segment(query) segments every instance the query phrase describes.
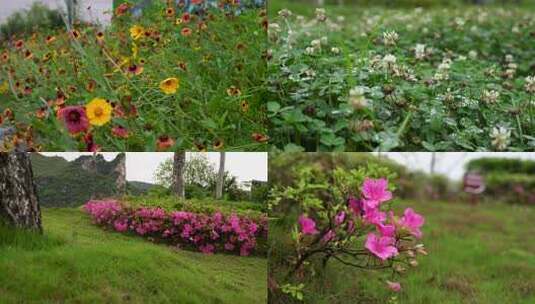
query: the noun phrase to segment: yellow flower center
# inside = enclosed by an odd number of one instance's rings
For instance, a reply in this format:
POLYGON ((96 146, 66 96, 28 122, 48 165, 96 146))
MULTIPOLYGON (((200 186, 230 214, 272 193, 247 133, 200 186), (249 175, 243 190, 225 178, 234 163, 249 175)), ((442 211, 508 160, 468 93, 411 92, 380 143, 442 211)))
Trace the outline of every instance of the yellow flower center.
POLYGON ((95 109, 94 112, 95 116, 99 117, 103 115, 104 114, 104 110, 101 108, 99 107, 95 109))

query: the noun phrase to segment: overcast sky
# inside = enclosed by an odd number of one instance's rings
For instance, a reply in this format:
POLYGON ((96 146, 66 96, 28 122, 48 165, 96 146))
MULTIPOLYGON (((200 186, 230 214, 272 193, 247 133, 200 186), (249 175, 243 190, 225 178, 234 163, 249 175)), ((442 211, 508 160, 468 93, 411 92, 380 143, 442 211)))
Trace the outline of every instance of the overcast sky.
MULTIPOLYGON (((225 168, 241 182, 254 180, 267 181, 267 153, 245 152, 226 152, 226 163, 225 168)), ((127 152, 126 157, 127 181, 140 181, 154 183, 154 173, 160 163, 173 157, 173 153, 141 153, 127 152)), ((60 156, 70 161, 75 159, 82 155, 92 155, 92 153, 83 153, 72 152, 68 153, 41 153, 48 156, 60 156)), ((219 153, 214 152, 208 153, 198 153, 206 155, 215 168, 218 168, 219 158, 219 153)), ((109 153, 105 152, 101 153, 106 160, 110 161, 116 157, 118 153, 109 153)), ((185 157, 189 159, 193 153, 188 152, 185 157)))

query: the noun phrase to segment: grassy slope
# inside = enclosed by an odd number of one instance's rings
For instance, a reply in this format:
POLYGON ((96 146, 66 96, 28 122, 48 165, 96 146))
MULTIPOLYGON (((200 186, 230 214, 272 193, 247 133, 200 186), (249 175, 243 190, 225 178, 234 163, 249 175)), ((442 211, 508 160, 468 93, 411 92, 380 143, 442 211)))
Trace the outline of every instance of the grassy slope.
MULTIPOLYGON (((428 249, 430 255, 419 259, 420 266, 412 270, 401 280, 404 290, 398 297, 399 303, 535 303, 535 243, 529 240, 535 233, 535 208, 496 204, 487 204, 476 207, 460 204, 436 203, 432 202, 422 203, 402 202, 396 207, 413 206, 415 210, 427 216, 423 241, 428 249)), ((305 295, 306 299, 315 299, 310 303, 354 303, 357 298, 359 303, 385 303, 390 296, 380 279, 379 274, 371 272, 363 273, 334 262, 329 266, 324 282, 309 283, 313 290, 307 289, 305 295)), ((274 236, 274 227, 270 226, 270 238, 274 236)))
POLYGON ((241 257, 226 255, 207 256, 199 253, 186 251, 174 251, 167 246, 150 244, 147 240, 105 231, 91 224, 89 218, 77 209, 43 209, 44 237, 30 236, 26 233, 14 233, 6 229, 0 230, 0 303, 44 303, 63 302, 88 303, 253 303, 266 302, 266 259, 255 257, 241 257))

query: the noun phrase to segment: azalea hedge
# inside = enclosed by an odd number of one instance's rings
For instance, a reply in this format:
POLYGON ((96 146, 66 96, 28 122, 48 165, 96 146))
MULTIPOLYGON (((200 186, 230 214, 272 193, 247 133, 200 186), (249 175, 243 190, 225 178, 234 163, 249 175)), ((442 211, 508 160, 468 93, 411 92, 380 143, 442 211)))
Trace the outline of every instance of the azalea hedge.
POLYGON ((194 249, 207 254, 212 254, 219 252, 247 256, 253 253, 261 253, 263 250, 262 246, 267 238, 267 218, 254 219, 234 214, 227 215, 217 212, 210 214, 206 214, 183 211, 175 211, 169 212, 159 208, 131 208, 114 200, 91 200, 84 205, 84 209, 92 218, 95 224, 123 233, 133 233, 156 242, 166 243, 181 248, 194 249))

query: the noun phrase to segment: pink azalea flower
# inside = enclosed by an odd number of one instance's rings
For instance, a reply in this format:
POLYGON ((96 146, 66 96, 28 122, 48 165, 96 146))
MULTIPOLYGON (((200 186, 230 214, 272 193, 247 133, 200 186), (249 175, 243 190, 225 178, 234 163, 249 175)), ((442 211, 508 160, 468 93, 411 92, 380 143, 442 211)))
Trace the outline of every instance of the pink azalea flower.
POLYGON ((128 226, 128 224, 124 221, 115 221, 114 226, 115 230, 119 232, 125 232, 127 230, 128 226))
POLYGON ((203 245, 199 246, 199 250, 203 253, 209 255, 213 254, 215 250, 215 246, 211 244, 205 244, 207 245, 203 245))
POLYGON ((395 246, 395 239, 391 237, 379 237, 373 233, 369 233, 365 244, 365 248, 367 249, 376 256, 382 260, 386 260, 398 254, 398 250, 395 246))
POLYGON ((314 220, 309 218, 305 215, 301 215, 298 220, 300 227, 301 225, 301 230, 303 234, 307 234, 311 235, 318 234, 319 232, 316 228, 316 224, 314 220))
POLYGON ((355 215, 359 216, 362 215, 363 209, 363 202, 352 197, 350 197, 348 201, 348 204, 351 209, 355 215))
POLYGON ((395 292, 399 292, 401 290, 401 286, 399 282, 396 282, 386 281, 389 289, 390 289, 395 292))
POLYGON ((422 237, 422 233, 420 229, 420 227, 424 224, 425 220, 424 217, 414 212, 412 208, 407 208, 404 212, 404 216, 400 219, 399 224, 404 227, 408 229, 411 233, 411 234, 417 238, 421 238, 422 237))
POLYGON ((362 186, 362 194, 365 199, 370 207, 375 207, 384 202, 392 199, 392 193, 388 189, 388 182, 385 178, 377 179, 372 179, 366 178, 362 186))
POLYGON ((377 228, 383 237, 394 237, 395 235, 395 226, 393 225, 385 225, 381 223, 379 223, 378 225, 377 223, 377 228))
POLYGON ((383 223, 386 219, 386 214, 385 212, 381 212, 378 208, 372 208, 365 206, 364 214, 363 219, 365 223, 369 224, 373 224, 377 225, 383 223))
POLYGON ((338 225, 342 224, 344 222, 345 218, 345 213, 346 212, 342 211, 338 213, 335 218, 335 224, 338 225))
POLYGON ((336 235, 334 231, 333 230, 329 230, 322 238, 322 240, 321 238, 322 243, 326 243, 332 240, 335 236, 336 235))

